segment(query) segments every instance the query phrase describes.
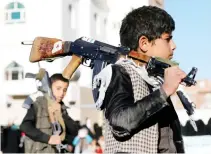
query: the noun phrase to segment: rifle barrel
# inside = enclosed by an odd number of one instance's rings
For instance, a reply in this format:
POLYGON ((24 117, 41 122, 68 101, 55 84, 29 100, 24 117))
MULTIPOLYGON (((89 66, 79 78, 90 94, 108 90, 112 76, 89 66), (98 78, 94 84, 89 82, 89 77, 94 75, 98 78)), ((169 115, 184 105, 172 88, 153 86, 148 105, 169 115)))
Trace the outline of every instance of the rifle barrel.
POLYGON ((33 41, 22 41, 21 44, 24 45, 33 45, 33 41))

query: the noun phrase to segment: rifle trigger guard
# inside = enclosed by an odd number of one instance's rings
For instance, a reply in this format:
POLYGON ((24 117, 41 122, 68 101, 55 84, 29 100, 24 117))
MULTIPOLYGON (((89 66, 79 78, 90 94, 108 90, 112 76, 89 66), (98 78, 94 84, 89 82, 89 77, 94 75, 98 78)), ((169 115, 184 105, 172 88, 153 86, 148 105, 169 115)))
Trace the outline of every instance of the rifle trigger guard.
POLYGON ((82 65, 89 67, 91 67, 91 70, 94 66, 94 64, 93 60, 85 58, 82 58, 82 65))

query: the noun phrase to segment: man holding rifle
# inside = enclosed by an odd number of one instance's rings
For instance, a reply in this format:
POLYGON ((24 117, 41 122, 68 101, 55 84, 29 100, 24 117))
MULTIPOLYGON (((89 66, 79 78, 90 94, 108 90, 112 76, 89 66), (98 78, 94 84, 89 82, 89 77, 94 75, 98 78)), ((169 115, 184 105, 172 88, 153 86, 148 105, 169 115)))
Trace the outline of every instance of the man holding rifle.
MULTIPOLYGON (((79 127, 72 118, 70 118, 66 110, 64 103, 62 101, 66 93, 67 89, 69 85, 69 80, 63 78, 62 74, 53 74, 50 79, 52 92, 55 98, 55 102, 48 109, 48 103, 46 97, 42 96, 37 97, 35 101, 28 110, 26 115, 20 127, 20 128, 28 137, 25 142, 25 153, 56 153, 60 152, 56 149, 56 145, 66 144, 67 145, 65 149, 70 152, 73 152, 73 147, 72 142, 75 136, 77 136, 79 127), (64 125, 64 129, 58 134, 53 134, 52 129, 52 125, 49 117, 49 113, 54 113, 56 112, 63 117, 64 125), (62 141, 60 136, 65 130, 65 139, 62 141)), ((60 122, 59 125, 63 125, 60 122)))

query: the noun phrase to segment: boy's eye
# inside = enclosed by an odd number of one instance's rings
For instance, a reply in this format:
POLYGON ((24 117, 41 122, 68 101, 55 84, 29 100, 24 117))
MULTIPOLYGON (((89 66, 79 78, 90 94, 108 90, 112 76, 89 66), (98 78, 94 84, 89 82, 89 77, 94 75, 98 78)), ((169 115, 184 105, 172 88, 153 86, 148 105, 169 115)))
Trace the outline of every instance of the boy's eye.
POLYGON ((57 90, 60 90, 62 88, 58 87, 57 90))
POLYGON ((167 37, 165 40, 167 40, 168 43, 172 38, 172 36, 167 37))
POLYGON ((172 39, 170 37, 165 39, 168 41, 168 42, 172 39))

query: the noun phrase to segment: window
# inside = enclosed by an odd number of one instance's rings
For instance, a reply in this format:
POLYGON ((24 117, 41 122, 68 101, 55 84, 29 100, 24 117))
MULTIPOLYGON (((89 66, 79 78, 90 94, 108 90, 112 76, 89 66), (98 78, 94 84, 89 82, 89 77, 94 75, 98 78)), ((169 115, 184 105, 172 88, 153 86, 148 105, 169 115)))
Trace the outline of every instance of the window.
POLYGON ((104 26, 108 25, 107 24, 107 19, 105 17, 104 22, 104 26))
POLYGON ((9 24, 10 23, 18 23, 25 22, 25 9, 24 5, 18 2, 11 2, 13 3, 8 3, 10 4, 6 5, 5 10, 5 22, 9 24))
POLYGON ((19 79, 18 75, 19 77, 19 71, 12 71, 12 80, 18 80, 19 79))
POLYGON ((16 62, 14 61, 12 62, 6 67, 5 72, 5 80, 20 80, 24 79, 24 76, 23 67, 16 62))
POLYGON ((71 6, 73 5, 69 5, 70 19, 70 25, 72 29, 75 29, 76 27, 76 12, 74 8, 74 7, 71 6))
POLYGON ((20 12, 12 12, 11 14, 11 18, 14 19, 20 19, 20 12))
POLYGON ((100 33, 100 21, 99 17, 97 13, 94 14, 94 19, 96 30, 96 34, 99 35, 100 33))
POLYGON ((107 32, 107 18, 104 18, 103 22, 104 26, 103 24, 104 28, 103 26, 104 30, 104 34, 108 33, 107 32))
POLYGON ((113 23, 113 29, 116 29, 116 23, 113 23))

